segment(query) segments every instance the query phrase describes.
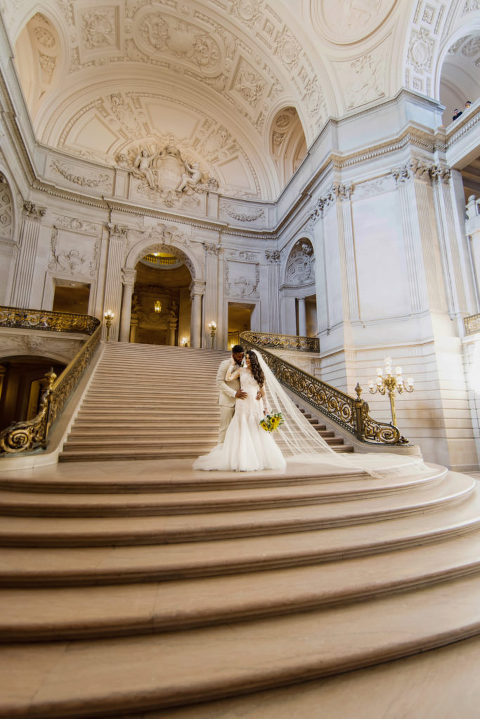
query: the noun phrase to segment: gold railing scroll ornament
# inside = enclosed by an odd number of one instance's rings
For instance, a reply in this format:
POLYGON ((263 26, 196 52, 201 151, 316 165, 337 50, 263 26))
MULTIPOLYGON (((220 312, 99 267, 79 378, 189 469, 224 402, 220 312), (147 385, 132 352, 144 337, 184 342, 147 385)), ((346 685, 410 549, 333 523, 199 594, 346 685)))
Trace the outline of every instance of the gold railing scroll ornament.
POLYGON ((240 334, 241 344, 261 351, 264 359, 281 384, 340 426, 352 434, 360 441, 367 444, 386 445, 405 445, 409 443, 394 425, 376 421, 370 416, 368 403, 361 399, 362 388, 357 384, 357 399, 309 374, 268 351, 266 347, 280 349, 292 349, 297 339, 305 339, 286 336, 289 341, 282 345, 283 335, 274 335, 247 331, 240 334))
MULTIPOLYGON (((58 378, 52 371, 46 374, 47 385, 42 394, 38 413, 32 420, 16 422, 10 425, 0 433, 0 454, 15 454, 46 448, 48 435, 53 424, 60 415, 88 365, 100 341, 101 335, 101 322, 94 317, 71 315, 71 329, 67 330, 69 314, 43 312, 42 315, 63 315, 63 331, 77 332, 82 331, 91 335, 58 378), (78 317, 84 317, 83 330, 79 330, 78 317)), ((30 310, 20 310, 28 315, 27 322, 36 311, 30 310)), ((32 328, 31 324, 17 325, 0 325, 32 328)), ((3 310, 11 308, 0 307, 0 318, 3 310)), ((57 331, 56 327, 46 327, 41 329, 53 329, 57 331)))
POLYGON ((29 329, 62 332, 77 332, 91 335, 99 324, 97 319, 88 315, 75 314, 59 312, 8 307, 9 306, 0 306, 0 327, 29 329))

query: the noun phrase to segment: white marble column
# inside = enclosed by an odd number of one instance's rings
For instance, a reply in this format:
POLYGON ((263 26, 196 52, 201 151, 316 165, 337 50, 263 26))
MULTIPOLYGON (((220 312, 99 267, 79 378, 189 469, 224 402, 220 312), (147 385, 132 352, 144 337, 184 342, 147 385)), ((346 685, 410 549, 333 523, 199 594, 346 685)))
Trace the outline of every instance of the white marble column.
POLYGON ((202 315, 202 297, 204 293, 205 283, 197 280, 194 280, 191 285, 191 299, 192 303, 191 312, 191 346, 195 348, 201 348, 202 315))
POLYGON ((280 252, 277 250, 266 250, 265 255, 268 265, 268 303, 269 331, 273 333, 280 333, 280 320, 279 297, 279 282, 280 260, 280 252))
POLYGON ((125 269, 122 271, 123 279, 123 293, 121 314, 120 327, 120 341, 125 342, 129 341, 130 334, 131 312, 132 295, 133 293, 136 275, 136 271, 132 269, 125 269))
POLYGON ((348 320, 358 320, 360 315, 358 291, 358 282, 355 252, 351 202, 352 186, 347 184, 341 184, 335 183, 332 188, 337 200, 337 206, 338 224, 340 245, 343 246, 345 281, 348 300, 348 320))
POLYGON ((36 264, 38 241, 41 223, 41 218, 46 214, 46 208, 37 206, 31 202, 25 202, 23 208, 23 220, 20 238, 20 250, 17 258, 12 295, 12 304, 17 307, 29 308, 30 304, 31 292, 36 264))
MULTIPOLYGON (((217 332, 221 332, 221 318, 219 318, 218 293, 219 282, 218 271, 220 247, 217 244, 204 242, 203 245, 205 252, 205 278, 204 309, 204 320, 206 325, 215 320, 217 327, 217 332)), ((202 329, 204 334, 203 341, 204 346, 211 347, 210 331, 207 326, 202 329)))
POLYGON ((306 336, 307 332, 306 311, 306 305, 305 298, 297 298, 298 314, 298 336, 306 336))
MULTIPOLYGON (((111 326, 110 335, 110 341, 116 341, 118 338, 122 305, 122 268, 124 261, 127 238, 127 227, 123 226, 110 224, 108 227, 109 231, 108 245, 107 266, 103 308, 102 315, 108 310, 113 311, 115 315, 111 326)), ((104 338, 106 338, 106 332, 104 328, 104 338)))

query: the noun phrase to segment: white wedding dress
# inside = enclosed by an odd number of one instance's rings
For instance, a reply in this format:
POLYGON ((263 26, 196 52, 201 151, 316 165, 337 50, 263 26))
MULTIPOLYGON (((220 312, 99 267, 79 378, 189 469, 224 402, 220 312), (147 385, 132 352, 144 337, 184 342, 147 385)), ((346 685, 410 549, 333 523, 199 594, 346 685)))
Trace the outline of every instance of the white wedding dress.
POLYGON ((224 443, 216 446, 209 454, 196 458, 192 468, 199 470, 213 470, 256 471, 266 469, 285 470, 286 462, 281 451, 277 445, 272 434, 262 429, 259 423, 263 417, 263 410, 266 406, 265 399, 261 400, 256 399, 259 387, 249 368, 243 367, 228 370, 226 379, 230 380, 239 377, 242 390, 247 393, 247 397, 243 399, 237 399, 235 405, 235 412, 226 433, 224 443))

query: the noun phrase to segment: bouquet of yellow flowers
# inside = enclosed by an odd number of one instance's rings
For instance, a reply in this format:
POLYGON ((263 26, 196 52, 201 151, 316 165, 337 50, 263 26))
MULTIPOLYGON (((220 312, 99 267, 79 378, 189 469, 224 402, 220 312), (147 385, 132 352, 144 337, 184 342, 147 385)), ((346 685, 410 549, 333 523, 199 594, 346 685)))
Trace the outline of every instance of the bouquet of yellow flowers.
POLYGON ((279 428, 284 422, 283 417, 281 413, 276 413, 274 414, 268 414, 260 421, 260 425, 264 430, 268 432, 272 432, 279 428))

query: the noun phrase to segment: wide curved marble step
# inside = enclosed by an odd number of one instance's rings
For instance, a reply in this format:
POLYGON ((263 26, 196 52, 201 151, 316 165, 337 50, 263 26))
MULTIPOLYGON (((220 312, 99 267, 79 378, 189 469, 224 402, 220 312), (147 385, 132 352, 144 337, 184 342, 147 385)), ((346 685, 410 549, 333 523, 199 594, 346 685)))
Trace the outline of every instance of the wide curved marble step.
POLYGON ((98 465, 92 474, 90 462, 39 467, 32 471, 14 470, 0 475, 0 490, 82 493, 107 493, 176 492, 206 490, 241 489, 253 487, 274 487, 310 483, 314 484, 335 482, 338 486, 352 481, 357 488, 361 479, 361 487, 372 488, 383 486, 392 488, 414 486, 418 483, 428 482, 432 475, 436 480, 448 471, 439 465, 430 465, 426 476, 400 476, 381 480, 371 477, 361 469, 346 470, 338 466, 326 466, 322 474, 315 473, 315 469, 302 466, 282 474, 269 470, 254 472, 211 472, 193 471, 191 463, 186 464, 184 460, 173 459, 163 462, 160 468, 157 461, 145 460, 134 465, 134 473, 126 471, 124 462, 113 461, 107 465, 98 465))
POLYGON ((120 488, 116 493, 88 493, 87 489, 81 494, 45 492, 19 490, 17 485, 5 492, 0 485, 0 516, 91 517, 160 515, 206 513, 221 511, 256 510, 265 508, 286 507, 368 499, 406 491, 414 493, 421 489, 435 486, 446 478, 447 470, 439 467, 437 471, 432 471, 420 479, 371 480, 335 482, 320 481, 303 484, 301 480, 294 484, 279 486, 245 488, 232 485, 217 490, 196 486, 190 491, 175 491, 171 488, 156 492, 122 493, 120 488))
POLYGON ((73 586, 99 584, 119 584, 173 580, 200 577, 208 577, 310 565, 384 553, 443 541, 466 535, 480 528, 480 490, 475 490, 474 496, 468 501, 424 514, 420 513, 396 519, 353 526, 219 541, 202 541, 179 544, 123 546, 98 546, 63 548, 4 547, 0 549, 0 587, 17 587, 73 586))
POLYGON ((449 473, 438 486, 421 487, 412 492, 355 500, 300 506, 282 506, 271 509, 256 508, 253 501, 248 509, 233 511, 217 511, 196 514, 134 517, 129 516, 115 517, 24 517, 4 516, 0 525, 0 546, 61 547, 150 544, 165 544, 225 539, 324 529, 368 523, 427 513, 465 500, 474 492, 476 484, 475 479, 456 473, 449 473))
POLYGON ((148 634, 284 615, 359 601, 425 587, 480 573, 480 530, 466 536, 405 550, 310 566, 197 579, 124 585, 108 585, 68 588, 0 589, 0 642, 70 639, 148 634))
POLYGON ((474 577, 440 584, 433 587, 342 607, 314 611, 293 615, 166 634, 66 643, 61 641, 43 644, 5 645, 0 672, 0 682, 9 689, 0 703, 0 717, 4 719, 21 718, 52 719, 113 716, 202 701, 270 688, 369 666, 470 637, 480 632, 480 578, 474 577))

